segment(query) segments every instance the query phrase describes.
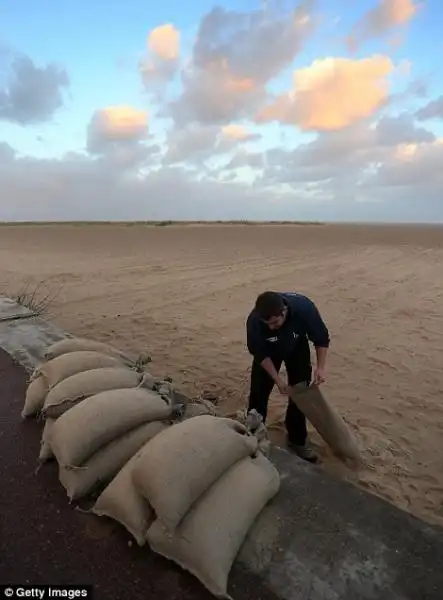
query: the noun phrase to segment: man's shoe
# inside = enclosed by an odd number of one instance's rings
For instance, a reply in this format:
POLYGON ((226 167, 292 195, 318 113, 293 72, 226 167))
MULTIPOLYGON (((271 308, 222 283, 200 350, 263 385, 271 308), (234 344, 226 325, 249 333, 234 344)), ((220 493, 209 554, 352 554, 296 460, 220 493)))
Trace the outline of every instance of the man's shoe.
POLYGON ((288 446, 302 459, 306 461, 314 464, 318 462, 318 457, 308 442, 304 445, 299 445, 295 444, 288 440, 288 446))

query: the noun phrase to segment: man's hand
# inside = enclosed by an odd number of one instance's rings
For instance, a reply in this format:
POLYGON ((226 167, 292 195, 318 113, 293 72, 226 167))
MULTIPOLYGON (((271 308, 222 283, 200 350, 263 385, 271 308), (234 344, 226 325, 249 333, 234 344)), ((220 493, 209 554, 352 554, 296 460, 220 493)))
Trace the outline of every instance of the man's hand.
POLYGON ((279 377, 278 377, 275 382, 280 394, 285 395, 289 395, 290 393, 290 387, 284 380, 279 377))
POLYGON ((314 385, 318 386, 325 382, 326 380, 326 376, 325 369, 317 367, 314 372, 312 383, 312 385, 314 385))

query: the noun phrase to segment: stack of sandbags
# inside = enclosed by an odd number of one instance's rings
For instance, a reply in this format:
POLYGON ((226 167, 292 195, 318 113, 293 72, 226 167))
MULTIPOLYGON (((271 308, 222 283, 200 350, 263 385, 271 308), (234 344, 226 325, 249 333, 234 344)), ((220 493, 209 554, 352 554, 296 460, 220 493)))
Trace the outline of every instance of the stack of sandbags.
MULTIPOLYGON (((142 546, 146 544, 146 535, 148 528, 155 519, 155 514, 149 503, 136 487, 133 481, 132 472, 135 465, 139 460, 143 461, 143 456, 151 451, 149 441, 124 465, 114 478, 102 492, 95 503, 91 511, 98 516, 104 516, 119 522, 134 538, 138 545, 142 546)), ((187 403, 182 418, 187 419, 205 414, 215 414, 215 405, 207 401, 202 402, 187 403)))
POLYGON ((59 479, 66 490, 70 500, 78 499, 86 495, 96 487, 111 480, 131 457, 149 440, 165 429, 172 412, 171 403, 157 392, 141 387, 136 388, 113 389, 93 395, 76 404, 56 419, 51 425, 49 433, 49 444, 59 467, 59 479))
POLYGON ((133 388, 141 386, 153 389, 156 383, 148 372, 138 373, 135 364, 128 355, 111 345, 91 339, 70 337, 50 345, 46 350, 43 361, 32 373, 26 394, 24 406, 21 414, 23 418, 38 416, 46 420, 42 435, 39 459, 43 461, 50 459, 53 455, 49 444, 50 432, 55 419, 77 403, 94 394, 111 389, 133 388))
POLYGON ((22 417, 24 418, 38 414, 43 407, 46 396, 50 389, 65 379, 75 374, 89 370, 98 368, 111 367, 122 367, 123 363, 121 359, 93 351, 80 351, 62 355, 40 365, 34 371, 31 376, 25 399, 25 403, 22 413, 22 417))
MULTIPOLYGON (((133 537, 139 546, 146 545, 146 532, 155 519, 155 514, 149 503, 136 487, 133 481, 132 474, 133 469, 138 460, 143 460, 143 456, 151 450, 149 440, 120 470, 99 496, 91 510, 96 515, 110 518, 120 523, 133 537)), ((185 403, 184 412, 179 418, 186 419, 204 414, 215 413, 215 406, 206 401, 202 403, 185 403)), ((159 391, 165 391, 162 385, 167 385, 167 381, 162 383, 159 391)))
MULTIPOLYGON (((227 597, 227 586, 230 569, 251 526, 263 508, 279 490, 280 480, 278 472, 272 464, 258 449, 258 441, 243 425, 232 419, 203 415, 173 425, 151 440, 125 469, 123 484, 128 486, 140 509, 135 538, 142 544, 142 528, 152 521, 145 537, 152 550, 172 560, 193 574, 216 596, 227 597)), ((106 514, 120 520, 129 530, 127 517, 113 507, 108 488, 98 500, 95 509, 96 514, 106 514), (104 495, 107 491, 108 495, 107 509, 104 495)), ((113 497, 114 503, 117 496, 116 492, 113 497)))
POLYGON ((64 379, 49 390, 47 394, 40 414, 45 420, 45 425, 42 436, 39 460, 44 461, 53 457, 49 442, 48 433, 54 421, 71 408, 85 399, 98 393, 114 389, 126 389, 142 387, 153 390, 155 383, 153 377, 148 373, 138 373, 126 367, 105 367, 83 371, 64 379))
POLYGON ((75 374, 92 369, 108 367, 121 367, 126 366, 128 369, 133 366, 132 360, 119 350, 105 343, 83 338, 67 338, 49 346, 45 353, 43 362, 32 373, 26 394, 24 406, 21 415, 25 418, 39 414, 44 404, 46 396, 49 390, 58 383, 75 374))

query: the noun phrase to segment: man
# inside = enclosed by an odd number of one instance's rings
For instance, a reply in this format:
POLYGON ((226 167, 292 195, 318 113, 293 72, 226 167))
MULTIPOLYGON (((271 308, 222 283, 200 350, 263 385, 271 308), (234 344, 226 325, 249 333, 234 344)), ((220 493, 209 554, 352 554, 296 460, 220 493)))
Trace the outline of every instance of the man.
MULTIPOLYGON (((282 395, 289 395, 290 386, 300 383, 319 385, 325 381, 326 358, 330 342, 329 332, 315 304, 308 297, 295 293, 283 293, 267 291, 258 296, 254 308, 248 316, 246 325, 248 350, 253 357, 248 412, 254 409, 266 420, 269 397, 275 384, 282 395), (312 375, 309 341, 313 342, 316 352, 316 366, 312 375), (278 374, 283 362, 285 363, 288 379, 287 384, 278 374)), ((306 417, 289 398, 285 420, 288 443, 300 458, 315 463, 319 459, 307 441, 306 417)))

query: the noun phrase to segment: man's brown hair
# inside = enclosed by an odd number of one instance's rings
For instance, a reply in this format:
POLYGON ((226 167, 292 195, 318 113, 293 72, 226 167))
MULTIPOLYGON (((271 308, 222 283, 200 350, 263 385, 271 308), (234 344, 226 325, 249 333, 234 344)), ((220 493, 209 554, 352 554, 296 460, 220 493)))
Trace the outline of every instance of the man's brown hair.
POLYGON ((281 315, 286 306, 280 294, 272 291, 265 291, 257 297, 255 305, 255 310, 263 321, 267 321, 273 317, 277 317, 281 315))

